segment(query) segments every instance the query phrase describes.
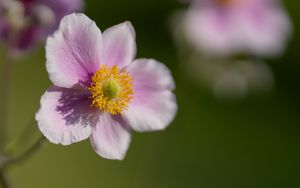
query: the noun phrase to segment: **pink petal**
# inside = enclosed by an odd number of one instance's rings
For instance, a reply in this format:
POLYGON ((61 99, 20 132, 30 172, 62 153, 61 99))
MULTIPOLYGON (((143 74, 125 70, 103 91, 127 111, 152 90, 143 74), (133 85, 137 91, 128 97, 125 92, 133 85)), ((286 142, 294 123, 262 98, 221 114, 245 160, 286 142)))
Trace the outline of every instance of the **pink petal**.
POLYGON ((276 0, 250 0, 243 3, 226 7, 219 7, 216 5, 193 7, 186 15, 184 20, 185 32, 187 38, 191 44, 201 51, 209 55, 230 55, 240 53, 247 53, 259 56, 273 56, 280 55, 283 51, 286 45, 288 39, 291 33, 291 25, 288 17, 280 5, 276 0))
POLYGON ((236 16, 237 25, 235 26, 240 28, 240 36, 239 40, 246 50, 256 55, 263 56, 273 56, 280 55, 284 50, 288 39, 291 33, 292 27, 288 17, 285 13, 280 7, 274 6, 270 6, 270 4, 260 4, 248 8, 248 10, 243 10, 237 11, 236 16))
POLYGON ((90 107, 90 102, 88 98, 88 94, 86 91, 77 89, 68 89, 56 87, 50 87, 44 94, 41 99, 41 106, 39 110, 36 115, 36 119, 38 123, 39 128, 46 138, 53 143, 58 144, 68 145, 77 142, 81 141, 89 137, 91 133, 91 126, 95 126, 99 118, 96 114, 90 107))
POLYGON ((131 137, 130 131, 126 125, 125 121, 119 116, 114 116, 114 117, 107 113, 103 113, 100 118, 99 123, 93 129, 91 137, 91 142, 94 149, 97 154, 105 158, 110 159, 121 160, 124 158, 130 143, 131 137))
POLYGON ((103 48, 104 52, 103 54, 104 58, 104 62, 103 63, 111 66, 116 65, 117 65, 121 68, 127 65, 132 62, 135 57, 136 53, 135 31, 131 23, 129 22, 125 22, 118 25, 111 27, 104 31, 103 36, 103 48))
POLYGON ((184 25, 186 37, 189 42, 195 47, 202 52, 209 55, 222 55, 220 56, 226 55, 230 53, 236 49, 236 42, 232 38, 232 31, 231 33, 232 21, 230 15, 228 15, 228 11, 220 11, 219 9, 211 8, 200 8, 196 7, 196 8, 190 10, 186 15, 184 21, 184 25))
POLYGON ((71 14, 71 15, 64 17, 61 22, 59 29, 52 37, 48 38, 46 46, 47 70, 51 80, 57 86, 69 88, 78 83, 84 82, 88 79, 88 75, 94 73, 99 67, 102 48, 102 39, 101 32, 93 21, 83 14, 71 14))
POLYGON ((127 69, 132 76, 134 81, 133 86, 134 94, 134 98, 130 105, 129 104, 129 109, 124 112, 124 118, 128 121, 130 126, 134 129, 138 131, 148 131, 161 130, 166 128, 171 122, 174 118, 177 111, 177 105, 175 95, 171 92, 175 87, 173 79, 170 72, 166 66, 154 60, 148 59, 140 59, 132 63, 127 69))

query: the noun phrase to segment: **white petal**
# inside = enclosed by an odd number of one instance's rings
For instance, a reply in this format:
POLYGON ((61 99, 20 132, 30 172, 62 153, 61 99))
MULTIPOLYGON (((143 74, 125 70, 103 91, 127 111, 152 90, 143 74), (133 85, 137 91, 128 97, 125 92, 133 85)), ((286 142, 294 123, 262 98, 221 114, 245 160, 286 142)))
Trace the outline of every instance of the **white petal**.
POLYGON ((135 57, 136 53, 135 31, 131 23, 129 22, 126 22, 119 24, 108 29, 104 31, 103 36, 103 48, 104 52, 103 53, 104 61, 103 63, 110 66, 117 65, 121 68, 122 68, 132 62, 135 57))
POLYGON ((125 121, 119 116, 112 116, 109 114, 103 113, 100 118, 99 122, 93 129, 91 137, 91 142, 93 147, 97 154, 103 157, 108 159, 121 160, 125 157, 125 155, 130 143, 131 137, 130 131, 126 125, 125 121))
POLYGON ((141 132, 148 131, 153 131, 162 130, 166 128, 173 120, 177 112, 177 105, 175 95, 170 91, 164 91, 162 92, 151 92, 146 95, 150 98, 143 104, 135 105, 131 105, 128 110, 124 112, 124 117, 129 123, 130 127, 137 131, 141 132))
POLYGON ((133 78, 133 83, 134 97, 129 106, 128 110, 124 111, 124 118, 128 121, 130 126, 135 130, 140 131, 148 131, 161 130, 166 128, 171 122, 174 118, 176 114, 177 110, 177 105, 175 95, 171 92, 175 88, 175 84, 171 74, 167 67, 161 63, 151 59, 140 59, 132 63, 127 69, 133 78))
POLYGON ((46 56, 47 60, 46 65, 51 81, 57 86, 69 88, 78 83, 86 81, 91 73, 93 73, 99 69, 102 49, 102 39, 101 32, 93 21, 83 14, 72 14, 63 18, 57 32, 53 36, 48 38, 46 46, 46 56))
POLYGON ((38 123, 39 128, 46 138, 51 142, 57 144, 68 145, 77 142, 81 141, 89 137, 91 133, 91 126, 94 126, 98 120, 98 116, 95 116, 95 114, 90 108, 90 103, 88 100, 86 93, 76 89, 66 89, 55 87, 50 87, 44 94, 41 99, 41 106, 39 110, 36 115, 36 119, 38 123))

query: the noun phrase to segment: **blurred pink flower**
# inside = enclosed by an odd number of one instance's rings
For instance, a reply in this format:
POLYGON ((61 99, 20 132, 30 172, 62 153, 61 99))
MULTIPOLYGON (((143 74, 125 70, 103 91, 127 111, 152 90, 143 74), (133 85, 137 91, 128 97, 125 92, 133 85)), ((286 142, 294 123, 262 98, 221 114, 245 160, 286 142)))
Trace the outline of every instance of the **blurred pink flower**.
POLYGON ((57 28, 60 20, 66 15, 81 10, 83 6, 83 0, 0 0, 0 38, 11 48, 12 52, 21 52, 29 49, 41 40, 43 40, 57 28))
POLYGON ((203 53, 210 55, 225 56, 243 53, 259 56, 268 57, 276 56, 281 54, 285 48, 288 39, 291 33, 291 23, 286 13, 278 0, 194 0, 190 9, 184 16, 183 21, 185 34, 188 41, 203 53))
POLYGON ((64 17, 57 32, 47 40, 46 49, 46 65, 50 78, 54 85, 45 92, 41 99, 41 106, 35 118, 41 131, 52 143, 67 145, 84 140, 89 137, 95 151, 104 158, 120 160, 124 158, 130 142, 131 129, 138 131, 152 131, 165 129, 174 118, 177 108, 175 96, 172 91, 176 87, 171 74, 167 67, 153 59, 140 59, 134 60, 136 53, 135 31, 130 22, 125 22, 108 29, 102 34, 94 22, 83 14, 74 14, 64 17))
POLYGON ((197 82, 204 88, 212 91, 212 92, 217 99, 224 101, 240 100, 250 95, 257 94, 261 94, 265 93, 269 91, 273 88, 274 82, 274 76, 271 69, 268 64, 262 61, 254 60, 227 60, 205 59, 196 55, 191 57, 187 64, 187 68, 188 74, 192 80, 197 82))

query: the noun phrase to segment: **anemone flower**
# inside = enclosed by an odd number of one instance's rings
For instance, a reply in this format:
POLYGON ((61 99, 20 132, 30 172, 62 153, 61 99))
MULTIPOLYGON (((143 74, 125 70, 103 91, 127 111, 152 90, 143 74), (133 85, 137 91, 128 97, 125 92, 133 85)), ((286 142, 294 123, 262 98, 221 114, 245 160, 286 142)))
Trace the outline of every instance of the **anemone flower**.
POLYGON ((135 31, 130 22, 125 22, 112 27, 101 33, 95 23, 83 14, 72 14, 63 18, 58 30, 52 37, 48 38, 46 45, 46 65, 50 79, 54 85, 47 90, 41 98, 41 106, 36 116, 39 128, 46 138, 51 142, 57 144, 68 145, 89 138, 96 153, 105 158, 120 160, 124 158, 130 142, 132 129, 138 131, 152 131, 165 129, 173 119, 177 110, 177 106, 175 96, 172 91, 175 86, 171 73, 166 66, 152 59, 138 59, 134 60, 136 53, 135 31))
POLYGON ((42 40, 45 40, 47 36, 53 32, 57 29, 59 23, 63 16, 71 13, 76 12, 81 10, 83 6, 82 0, 0 0, 0 38, 8 45, 12 52, 23 52, 35 46, 36 43, 42 40))
POLYGON ((216 56, 228 56, 238 54, 248 54, 260 57, 272 57, 280 55, 284 50, 291 31, 291 24, 287 15, 280 4, 279 0, 195 0, 191 2, 191 7, 184 16, 183 20, 184 30, 187 40, 203 53, 216 56))

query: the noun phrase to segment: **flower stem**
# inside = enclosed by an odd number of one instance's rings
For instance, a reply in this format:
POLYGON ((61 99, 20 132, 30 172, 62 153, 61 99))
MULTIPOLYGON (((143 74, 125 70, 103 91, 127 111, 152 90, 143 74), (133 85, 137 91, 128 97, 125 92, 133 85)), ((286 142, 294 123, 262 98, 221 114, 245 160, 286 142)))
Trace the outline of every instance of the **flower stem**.
POLYGON ((6 176, 7 169, 12 165, 14 165, 20 163, 21 163, 31 157, 42 145, 46 139, 43 137, 41 137, 27 150, 22 154, 18 156, 13 158, 9 158, 5 160, 4 161, 1 165, 0 168, 0 188, 11 188, 10 184, 6 176))
POLYGON ((42 136, 40 136, 30 147, 21 154, 14 157, 5 156, 0 154, 0 188, 11 188, 11 186, 6 176, 7 169, 14 165, 21 163, 25 161, 38 151, 45 142, 43 142, 47 140, 42 136))
POLYGON ((45 142, 46 141, 45 137, 41 136, 33 145, 22 154, 16 157, 12 158, 10 158, 7 162, 3 164, 2 168, 5 169, 11 165, 24 162, 25 161, 31 157, 34 153, 35 155, 36 151, 38 151, 45 142))
POLYGON ((8 181, 5 173, 4 170, 1 169, 0 172, 0 188, 10 188, 11 187, 8 181))
POLYGON ((3 61, 4 61, 1 74, 0 87, 0 135, 0 151, 2 151, 5 149, 7 133, 8 119, 9 95, 10 97, 10 88, 12 73, 12 63, 10 60, 9 55, 6 54, 3 61))

